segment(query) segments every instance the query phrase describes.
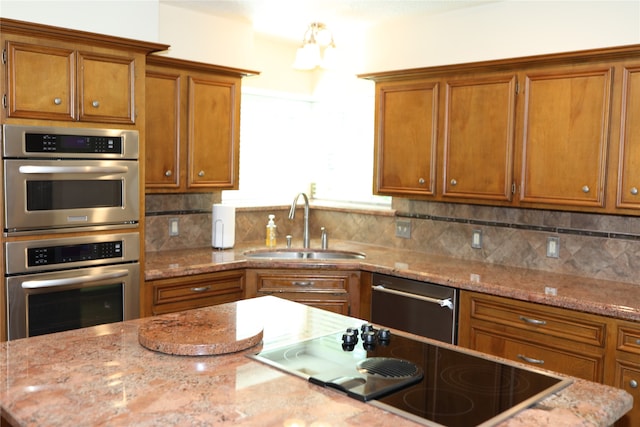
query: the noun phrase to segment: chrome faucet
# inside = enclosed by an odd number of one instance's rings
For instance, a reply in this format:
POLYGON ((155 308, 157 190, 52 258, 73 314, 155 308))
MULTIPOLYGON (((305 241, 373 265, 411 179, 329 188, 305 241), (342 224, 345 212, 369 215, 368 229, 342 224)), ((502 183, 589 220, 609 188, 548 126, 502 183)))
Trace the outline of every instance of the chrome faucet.
POLYGON ((289 215, 289 219, 293 220, 295 216, 295 211, 299 196, 303 196, 305 205, 304 206, 304 219, 303 242, 303 248, 310 248, 309 227, 309 201, 307 195, 304 193, 298 193, 294 199, 290 209, 289 215))

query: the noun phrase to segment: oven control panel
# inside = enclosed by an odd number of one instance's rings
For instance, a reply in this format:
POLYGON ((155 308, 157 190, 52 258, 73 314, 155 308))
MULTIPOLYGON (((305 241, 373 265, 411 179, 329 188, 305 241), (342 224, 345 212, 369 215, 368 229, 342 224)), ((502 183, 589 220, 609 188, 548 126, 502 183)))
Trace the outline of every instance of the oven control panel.
POLYGON ((25 148, 27 152, 43 153, 44 152, 67 153, 106 153, 121 154, 122 150, 122 137, 118 136, 95 136, 52 134, 26 133, 25 138, 25 148))
POLYGON ((123 248, 124 244, 122 240, 116 241, 101 242, 54 246, 29 248, 27 251, 27 262, 29 267, 61 264, 73 262, 86 261, 101 259, 118 258, 123 258, 123 248))

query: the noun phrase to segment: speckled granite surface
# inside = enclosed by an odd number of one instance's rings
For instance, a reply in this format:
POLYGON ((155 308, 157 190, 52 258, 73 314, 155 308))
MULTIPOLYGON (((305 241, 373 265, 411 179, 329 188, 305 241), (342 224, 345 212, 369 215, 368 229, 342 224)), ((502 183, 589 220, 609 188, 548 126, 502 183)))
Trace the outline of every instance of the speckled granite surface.
MULTIPOLYGON (((197 425, 272 426, 414 426, 413 422, 331 390, 325 389, 246 357, 247 353, 341 330, 360 321, 273 297, 261 297, 232 304, 237 315, 233 327, 241 330, 246 323, 253 328, 256 319, 261 319, 264 332, 262 346, 231 354, 212 356, 174 356, 148 350, 138 343, 138 329, 148 318, 0 343, 0 402, 3 417, 12 424, 23 426, 157 426, 197 425)), ((572 385, 545 399, 533 408, 524 410, 500 425, 504 427, 525 426, 608 426, 632 407, 631 396, 622 390, 576 379, 572 385)), ((198 310, 205 313, 220 310, 219 305, 198 310)))
MULTIPOLYGON (((253 268, 283 267, 288 268, 315 268, 319 267, 353 269, 390 274, 491 294, 634 321, 640 321, 640 284, 610 281, 592 278, 552 273, 535 270, 469 261, 411 251, 344 241, 331 241, 331 249, 365 252, 365 260, 298 261, 284 260, 249 260, 243 255, 247 251, 258 249, 261 243, 236 245, 233 249, 219 251, 208 248, 173 251, 150 252, 146 254, 145 275, 148 280, 248 267, 253 268)), ((320 242, 312 241, 312 248, 320 248, 320 242)))

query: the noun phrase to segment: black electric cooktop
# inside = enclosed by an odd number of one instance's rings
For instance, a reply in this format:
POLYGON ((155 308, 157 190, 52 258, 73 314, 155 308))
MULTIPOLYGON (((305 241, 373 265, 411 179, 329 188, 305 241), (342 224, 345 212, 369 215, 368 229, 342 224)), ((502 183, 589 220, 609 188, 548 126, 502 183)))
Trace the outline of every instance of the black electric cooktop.
POLYGON ((558 377, 542 371, 523 367, 417 340, 366 324, 355 328, 261 352, 250 357, 306 379, 315 384, 335 389, 351 397, 361 400, 429 426, 465 427, 494 425, 570 384, 571 380, 558 377))

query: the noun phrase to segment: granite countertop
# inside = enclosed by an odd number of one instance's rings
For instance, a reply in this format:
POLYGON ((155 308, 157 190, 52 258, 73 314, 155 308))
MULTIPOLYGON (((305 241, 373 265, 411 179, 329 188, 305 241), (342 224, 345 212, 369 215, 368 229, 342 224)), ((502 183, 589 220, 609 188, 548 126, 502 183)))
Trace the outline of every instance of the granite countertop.
MULTIPOLYGON (((264 248, 260 243, 236 245, 233 249, 219 250, 208 248, 146 253, 145 274, 146 280, 151 280, 240 268, 328 268, 351 269, 388 274, 446 285, 456 288, 474 291, 633 321, 640 321, 640 293, 638 284, 551 273, 542 271, 470 261, 412 251, 344 241, 331 241, 331 249, 364 252, 367 258, 352 260, 297 260, 249 259, 243 254, 247 251, 264 248)), ((311 248, 319 248, 321 243, 312 241, 311 248)))
MULTIPOLYGON (((175 313, 0 343, 0 403, 3 419, 16 426, 157 426, 161 425, 308 426, 416 426, 414 422, 331 390, 320 387, 249 358, 247 354, 297 341, 343 330, 349 326, 358 326, 361 321, 274 297, 268 296, 192 311, 209 314, 225 309, 224 321, 229 330, 241 330, 247 323, 252 330, 258 319, 263 330, 263 342, 254 347, 234 353, 202 356, 179 356, 153 351, 139 344, 138 330, 152 320, 168 320, 175 313)), ((632 407, 632 398, 624 390, 576 379, 573 384, 502 423, 502 427, 529 426, 609 426, 632 407)))

